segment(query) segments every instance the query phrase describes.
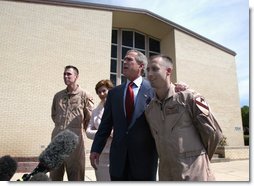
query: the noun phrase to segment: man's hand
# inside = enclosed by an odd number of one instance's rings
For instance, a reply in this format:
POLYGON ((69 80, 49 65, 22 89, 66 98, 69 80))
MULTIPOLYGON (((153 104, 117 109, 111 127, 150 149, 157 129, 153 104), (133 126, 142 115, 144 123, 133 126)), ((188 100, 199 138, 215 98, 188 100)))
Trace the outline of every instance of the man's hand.
POLYGON ((189 85, 185 84, 187 83, 180 82, 178 83, 174 83, 175 87, 175 92, 179 92, 184 91, 188 89, 188 91, 189 91, 196 95, 197 96, 201 94, 197 92, 194 90, 189 88, 189 85))
POLYGON ((96 171, 97 169, 97 165, 99 164, 99 160, 100 154, 96 152, 91 152, 90 155, 90 162, 92 166, 96 171))
POLYGON ((185 83, 181 82, 173 84, 175 85, 175 92, 177 92, 184 91, 190 87, 185 83))

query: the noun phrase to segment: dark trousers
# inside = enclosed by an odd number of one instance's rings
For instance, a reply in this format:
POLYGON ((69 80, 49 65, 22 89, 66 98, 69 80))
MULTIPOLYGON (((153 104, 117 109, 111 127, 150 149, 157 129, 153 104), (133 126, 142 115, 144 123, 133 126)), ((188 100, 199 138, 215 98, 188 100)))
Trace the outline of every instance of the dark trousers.
POLYGON ((128 158, 126 158, 125 166, 123 175, 121 176, 123 177, 117 177, 110 175, 111 181, 135 181, 131 179, 131 170, 129 170, 129 165, 128 158))
POLYGON ((117 177, 110 175, 111 181, 156 181, 156 176, 154 177, 144 178, 146 177, 137 177, 137 175, 133 175, 131 169, 129 165, 130 165, 129 161, 128 160, 128 156, 126 159, 124 171, 123 175, 121 177, 117 177))

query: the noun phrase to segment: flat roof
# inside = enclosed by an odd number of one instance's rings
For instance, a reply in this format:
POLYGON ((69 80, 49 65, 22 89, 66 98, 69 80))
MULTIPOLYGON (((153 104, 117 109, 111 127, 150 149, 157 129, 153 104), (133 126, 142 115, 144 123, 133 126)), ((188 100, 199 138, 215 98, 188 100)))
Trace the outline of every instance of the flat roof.
POLYGON ((114 11, 120 11, 134 13, 144 14, 148 16, 152 17, 173 27, 174 29, 179 30, 189 35, 207 43, 226 52, 234 56, 236 56, 236 52, 227 48, 222 45, 215 42, 207 38, 188 29, 171 21, 152 12, 144 9, 126 7, 109 5, 93 3, 88 2, 61 0, 16 0, 14 1, 25 2, 36 3, 53 5, 73 7, 86 8, 101 10, 114 11))

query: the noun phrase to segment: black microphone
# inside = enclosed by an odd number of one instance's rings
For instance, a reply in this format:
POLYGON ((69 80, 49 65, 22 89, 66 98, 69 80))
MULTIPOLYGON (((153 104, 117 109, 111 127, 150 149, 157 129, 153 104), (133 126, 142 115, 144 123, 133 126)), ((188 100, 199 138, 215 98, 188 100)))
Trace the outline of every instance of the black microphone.
POLYGON ((79 141, 78 136, 73 132, 67 129, 66 129, 54 137, 51 142, 44 151, 40 154, 39 159, 39 163, 37 167, 29 174, 25 174, 22 176, 22 180, 16 180, 19 181, 27 181, 34 175, 40 172, 45 173, 46 173, 57 168, 61 166, 65 159, 73 152, 77 145, 79 141))
POLYGON ((13 176, 15 173, 17 169, 17 163, 15 159, 13 159, 10 155, 6 155, 0 158, 0 181, 10 181, 10 180, 13 176))

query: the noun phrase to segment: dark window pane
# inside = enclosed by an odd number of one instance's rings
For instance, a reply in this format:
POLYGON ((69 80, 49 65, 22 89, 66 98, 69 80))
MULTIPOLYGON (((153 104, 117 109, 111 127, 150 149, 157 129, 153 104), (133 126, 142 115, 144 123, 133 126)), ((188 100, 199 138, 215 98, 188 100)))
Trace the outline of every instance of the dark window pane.
POLYGON ((145 49, 145 36, 138 33, 135 33, 135 48, 144 49, 145 49))
POLYGON ((151 38, 149 38, 149 50, 152 51, 160 53, 160 42, 151 38))
POLYGON ((116 75, 114 74, 110 74, 110 79, 112 82, 115 87, 116 85, 116 75))
POLYGON ((123 31, 122 34, 122 45, 127 46, 133 47, 133 32, 131 31, 123 31))
POLYGON ((112 43, 118 44, 117 43, 117 30, 112 30, 112 43))
POLYGON ((149 57, 154 56, 152 55, 157 55, 159 53, 149 52, 149 57))
POLYGON ((117 46, 113 45, 111 45, 111 57, 113 58, 117 58, 117 46))
POLYGON ((130 48, 122 47, 122 58, 123 60, 128 50, 132 49, 130 48))
POLYGON ((121 83, 123 83, 127 81, 127 78, 125 76, 121 76, 121 83))
POLYGON ((115 72, 116 74, 117 64, 117 60, 111 59, 111 65, 110 72, 115 72))
POLYGON ((137 50, 143 53, 145 56, 145 51, 141 50, 137 50))

